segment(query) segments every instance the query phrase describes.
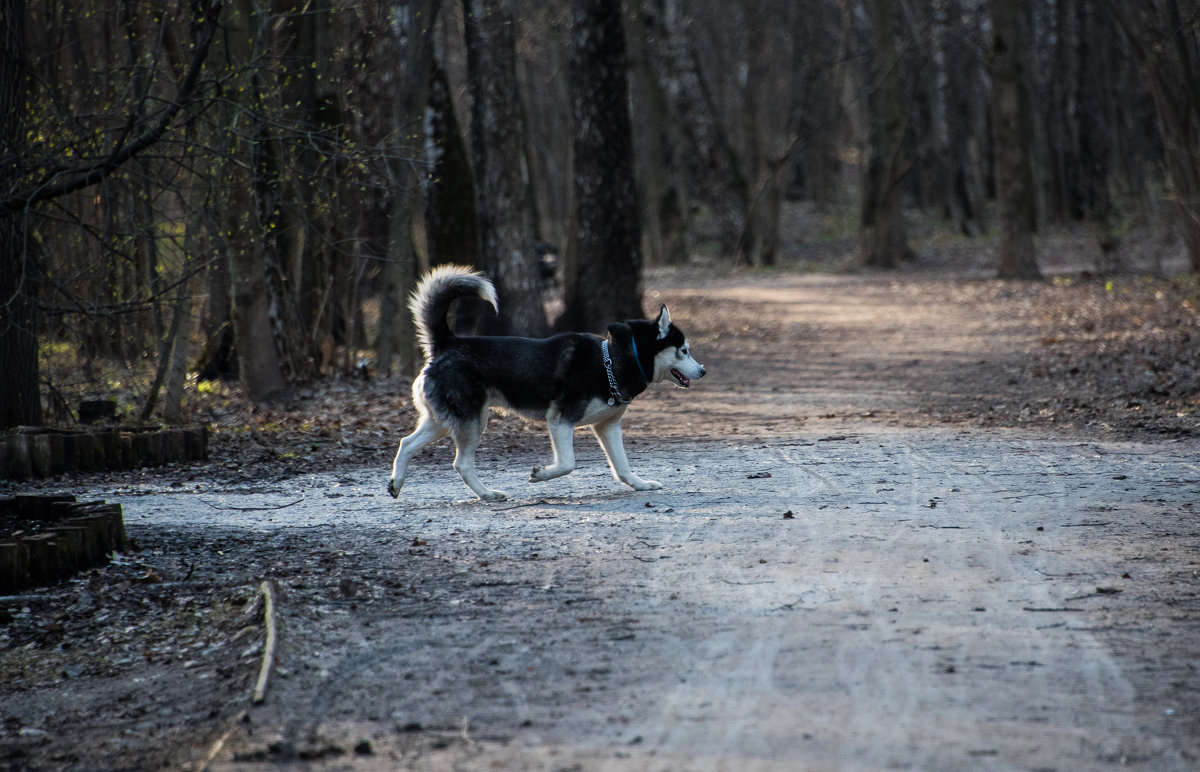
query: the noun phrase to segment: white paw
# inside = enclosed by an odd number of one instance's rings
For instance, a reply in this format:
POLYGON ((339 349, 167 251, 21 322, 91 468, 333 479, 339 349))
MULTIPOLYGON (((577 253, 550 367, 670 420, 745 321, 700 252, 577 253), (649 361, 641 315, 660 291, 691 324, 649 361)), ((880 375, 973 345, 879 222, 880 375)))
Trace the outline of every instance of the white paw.
POLYGON ((480 500, 487 501, 501 501, 507 499, 507 495, 504 491, 498 490, 490 489, 479 495, 480 500))
POLYGON ((661 483, 651 480, 644 480, 639 478, 631 482, 631 486, 634 490, 641 491, 660 490, 664 487, 661 483))
POLYGON ((394 479, 389 479, 388 486, 388 492, 391 496, 394 499, 398 498, 399 492, 404 483, 403 479, 398 480, 394 479))
POLYGON ((547 466, 543 467, 535 467, 532 471, 528 482, 541 482, 561 477, 573 471, 573 467, 566 469, 554 466, 547 466))

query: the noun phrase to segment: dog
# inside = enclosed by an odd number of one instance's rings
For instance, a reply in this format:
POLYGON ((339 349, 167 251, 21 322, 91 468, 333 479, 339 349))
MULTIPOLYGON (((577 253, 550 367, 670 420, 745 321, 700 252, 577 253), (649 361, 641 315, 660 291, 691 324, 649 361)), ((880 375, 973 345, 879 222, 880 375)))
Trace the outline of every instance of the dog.
POLYGON ((476 475, 475 454, 491 407, 547 423, 554 458, 551 464, 533 469, 529 482, 541 482, 567 475, 575 469, 574 431, 577 426, 590 426, 599 440, 615 479, 639 491, 662 489, 660 482, 643 479, 631 471, 623 444, 621 420, 630 402, 653 382, 669 381, 685 389, 707 372, 693 357, 687 339, 673 323, 664 304, 655 320, 635 320, 607 325, 607 338, 585 333, 565 333, 546 338, 455 335, 446 319, 453 300, 478 297, 498 312, 497 292, 487 277, 466 267, 448 265, 432 269, 417 286, 409 304, 426 361, 412 388, 413 403, 419 413, 416 429, 399 443, 387 489, 397 499, 413 456, 431 443, 451 434, 457 450, 453 465, 465 483, 480 500, 505 500, 505 492, 486 487, 476 475))

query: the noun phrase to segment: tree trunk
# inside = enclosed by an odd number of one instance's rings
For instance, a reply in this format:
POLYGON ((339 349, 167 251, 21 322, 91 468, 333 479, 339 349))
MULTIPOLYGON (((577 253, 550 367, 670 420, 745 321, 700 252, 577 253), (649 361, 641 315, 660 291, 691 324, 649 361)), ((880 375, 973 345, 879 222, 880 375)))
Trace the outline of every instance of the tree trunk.
POLYGON ((905 147, 906 119, 904 86, 901 74, 902 63, 896 45, 896 25, 895 0, 868 0, 866 7, 870 25, 870 47, 872 84, 868 86, 868 140, 866 172, 863 185, 861 213, 860 254, 863 266, 888 269, 896 267, 900 260, 911 258, 904 219, 902 181, 909 168, 905 147))
MULTIPOLYGON (((42 411, 40 402, 35 271, 29 240, 27 236, 30 212, 19 210, 0 214, 0 358, 5 370, 0 382, 0 430, 19 425, 42 425, 42 411)), ((20 149, 25 145, 24 122, 27 84, 24 45, 24 0, 0 0, 0 146, 4 151, 0 161, 0 192, 12 191, 21 180, 19 165, 20 149)))
POLYGON ((991 56, 992 106, 999 231, 996 256, 999 279, 1036 280, 1042 278, 1035 257, 1033 234, 1035 227, 1033 178, 1030 157, 1032 135, 1029 97, 1021 46, 1025 37, 1021 29, 1022 0, 992 0, 991 7, 993 32, 991 56))
POLYGON ((629 98, 624 31, 620 3, 609 0, 574 0, 572 7, 572 53, 570 79, 574 118, 574 177, 576 205, 574 236, 568 248, 563 316, 556 322, 556 328, 601 332, 607 323, 643 316, 641 233, 628 106, 629 98))
POLYGON ((547 328, 538 258, 525 143, 525 125, 516 78, 515 26, 512 0, 463 0, 469 88, 473 103, 471 133, 476 185, 476 209, 480 241, 480 267, 488 274, 496 288, 501 312, 498 317, 483 316, 480 329, 491 334, 543 335, 547 328))
MULTIPOLYGON (((226 252, 230 260, 232 319, 240 382, 245 395, 253 402, 269 400, 286 386, 275 338, 270 294, 268 289, 266 251, 271 246, 270 219, 275 209, 273 201, 262 199, 272 192, 256 162, 264 160, 254 146, 266 140, 256 75, 248 78, 246 103, 225 105, 226 136, 230 146, 221 179, 227 183, 231 192, 226 204, 222 231, 226 236, 226 252)), ((237 62, 254 62, 262 27, 254 12, 256 4, 247 0, 230 9, 227 23, 230 56, 237 62)))
POLYGON ((1177 0, 1147 0, 1142 4, 1131 5, 1111 0, 1107 5, 1119 22, 1122 32, 1131 46, 1149 84, 1163 141, 1166 171, 1171 188, 1171 196, 1179 213, 1190 270, 1200 274, 1200 36, 1197 32, 1194 11, 1185 19, 1177 0))
POLYGON ((420 195, 423 179, 414 160, 422 158, 421 145, 413 139, 422 137, 432 58, 432 38, 437 4, 435 0, 411 0, 404 5, 406 12, 398 15, 408 23, 403 27, 394 23, 395 44, 403 52, 396 80, 399 86, 394 102, 392 152, 388 164, 391 198, 381 311, 378 361, 380 373, 389 374, 395 371, 411 377, 415 376, 420 362, 415 328, 403 302, 419 279, 420 263, 413 235, 413 220, 421 210, 420 195))
POLYGON ((633 127, 639 173, 639 198, 642 204, 644 255, 650 264, 683 264, 690 256, 688 237, 687 187, 679 157, 685 145, 678 122, 673 118, 666 88, 668 68, 662 43, 667 37, 665 26, 663 0, 643 3, 637 15, 638 38, 630 49, 635 111, 641 118, 633 127))
MULTIPOLYGON (((745 228, 750 184, 739 164, 730 138, 718 119, 720 110, 700 67, 701 60, 713 52, 699 49, 695 36, 697 26, 683 0, 661 0, 661 24, 658 44, 664 51, 665 89, 670 97, 670 106, 682 140, 678 151, 681 170, 685 172, 689 183, 689 191, 709 208, 715 221, 722 251, 734 252, 745 228)), ((726 78, 728 73, 723 72, 717 77, 726 78)))
POLYGON ((449 263, 474 266, 478 260, 478 230, 476 218, 473 175, 470 166, 468 150, 460 131, 446 74, 440 63, 435 63, 430 81, 426 123, 426 164, 428 172, 425 183, 426 203, 426 231, 428 259, 431 266, 449 263))

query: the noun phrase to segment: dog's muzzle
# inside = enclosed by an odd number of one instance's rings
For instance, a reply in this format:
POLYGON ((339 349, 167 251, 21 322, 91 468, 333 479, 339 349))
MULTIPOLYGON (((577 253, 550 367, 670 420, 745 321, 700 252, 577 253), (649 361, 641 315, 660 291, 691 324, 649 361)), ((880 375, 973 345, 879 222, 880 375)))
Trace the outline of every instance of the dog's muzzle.
MULTIPOLYGON (((689 388, 691 384, 691 380, 678 369, 672 368, 669 372, 675 380, 677 384, 684 388, 689 388)), ((700 366, 698 372, 697 378, 703 377, 706 373, 706 369, 702 366, 700 366)))

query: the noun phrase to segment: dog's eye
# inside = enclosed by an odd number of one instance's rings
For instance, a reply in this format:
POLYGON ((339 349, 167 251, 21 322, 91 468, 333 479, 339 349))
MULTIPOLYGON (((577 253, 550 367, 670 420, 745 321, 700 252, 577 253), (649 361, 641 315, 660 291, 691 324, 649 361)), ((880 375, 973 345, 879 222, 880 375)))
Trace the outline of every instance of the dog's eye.
POLYGON ((685 357, 689 355, 689 351, 687 347, 683 347, 678 350, 678 354, 680 358, 685 357))

